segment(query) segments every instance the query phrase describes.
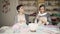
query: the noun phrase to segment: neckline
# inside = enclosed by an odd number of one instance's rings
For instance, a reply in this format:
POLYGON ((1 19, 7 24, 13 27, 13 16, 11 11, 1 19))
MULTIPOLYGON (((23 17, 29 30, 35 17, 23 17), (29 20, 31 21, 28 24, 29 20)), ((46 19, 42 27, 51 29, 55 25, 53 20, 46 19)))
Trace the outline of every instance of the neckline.
POLYGON ((41 16, 48 14, 46 13, 48 12, 46 12, 42 14, 39 12, 38 15, 41 16))

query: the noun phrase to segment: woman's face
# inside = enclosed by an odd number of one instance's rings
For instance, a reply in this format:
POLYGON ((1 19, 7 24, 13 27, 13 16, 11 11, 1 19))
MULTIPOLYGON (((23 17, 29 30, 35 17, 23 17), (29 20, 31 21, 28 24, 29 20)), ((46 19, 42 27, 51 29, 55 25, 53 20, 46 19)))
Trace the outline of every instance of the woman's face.
POLYGON ((21 6, 18 11, 22 13, 24 13, 24 8, 25 7, 21 6))
POLYGON ((42 7, 38 10, 42 13, 46 12, 45 11, 45 7, 42 7))

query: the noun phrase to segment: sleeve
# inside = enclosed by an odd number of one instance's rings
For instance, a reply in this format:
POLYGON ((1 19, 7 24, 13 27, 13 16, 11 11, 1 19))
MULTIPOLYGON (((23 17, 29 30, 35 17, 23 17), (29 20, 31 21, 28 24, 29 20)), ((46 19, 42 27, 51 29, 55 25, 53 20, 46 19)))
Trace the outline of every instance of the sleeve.
POLYGON ((37 23, 38 21, 38 14, 35 19, 34 23, 37 23))
POLYGON ((16 15, 14 21, 15 19, 15 23, 18 23, 18 17, 16 15))
POLYGON ((26 23, 28 26, 29 22, 29 15, 27 14, 25 14, 26 23))
POLYGON ((46 14, 49 16, 47 18, 50 25, 51 23, 52 25, 51 18, 50 14, 46 14))
POLYGON ((37 19, 36 17, 34 23, 37 23, 37 19))

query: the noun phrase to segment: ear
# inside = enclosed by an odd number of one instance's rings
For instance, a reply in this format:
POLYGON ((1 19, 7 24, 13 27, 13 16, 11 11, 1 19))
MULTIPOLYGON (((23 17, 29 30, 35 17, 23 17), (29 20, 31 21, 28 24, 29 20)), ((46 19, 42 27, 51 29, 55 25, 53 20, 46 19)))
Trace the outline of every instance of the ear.
POLYGON ((20 11, 19 9, 18 11, 20 11))

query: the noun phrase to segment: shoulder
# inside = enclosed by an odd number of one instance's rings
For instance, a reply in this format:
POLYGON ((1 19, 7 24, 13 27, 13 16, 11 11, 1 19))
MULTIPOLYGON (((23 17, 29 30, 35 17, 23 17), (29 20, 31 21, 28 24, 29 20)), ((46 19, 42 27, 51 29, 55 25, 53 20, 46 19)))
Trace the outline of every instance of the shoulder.
POLYGON ((19 15, 15 15, 14 17, 16 21, 18 17, 18 16, 19 15))
POLYGON ((50 13, 46 13, 49 15, 50 15, 50 13))
POLYGON ((50 16, 50 13, 45 14, 49 16, 50 16))
POLYGON ((47 17, 51 17, 50 14, 51 13, 47 13, 46 15, 47 17))

